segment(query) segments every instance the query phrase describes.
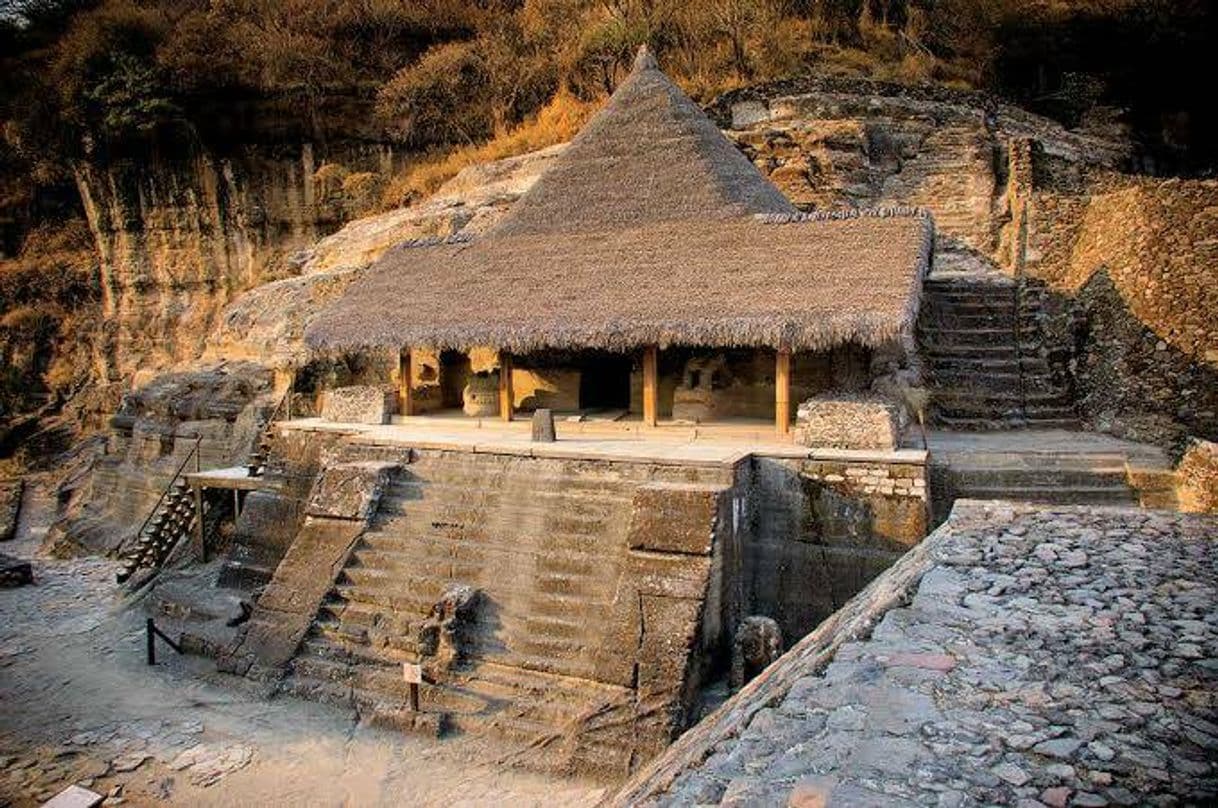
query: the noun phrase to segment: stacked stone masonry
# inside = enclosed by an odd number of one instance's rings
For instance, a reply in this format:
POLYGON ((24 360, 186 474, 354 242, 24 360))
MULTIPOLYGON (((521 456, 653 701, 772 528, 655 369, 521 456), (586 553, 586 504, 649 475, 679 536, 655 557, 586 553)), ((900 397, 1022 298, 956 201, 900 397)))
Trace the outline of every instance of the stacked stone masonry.
POLYGON ((1187 512, 1218 513, 1218 443, 1198 440, 1192 443, 1186 452, 1177 469, 1177 497, 1180 509, 1187 512))
POLYGON ((877 396, 817 396, 801 403, 798 408, 794 435, 796 443, 811 447, 890 450, 899 445, 900 421, 897 406, 877 396))

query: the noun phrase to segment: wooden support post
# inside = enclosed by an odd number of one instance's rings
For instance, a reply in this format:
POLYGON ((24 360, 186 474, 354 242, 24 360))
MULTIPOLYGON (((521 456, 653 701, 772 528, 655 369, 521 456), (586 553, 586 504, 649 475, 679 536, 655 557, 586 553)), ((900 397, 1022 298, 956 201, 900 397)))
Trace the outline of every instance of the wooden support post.
POLYGON ((503 421, 508 422, 512 421, 513 410, 512 365, 511 355, 506 352, 500 352, 499 384, 499 404, 500 416, 503 421))
POLYGON ((155 649, 155 634, 154 619, 149 616, 146 620, 146 655, 147 665, 152 666, 156 664, 155 649))
POLYGON ((203 490, 201 484, 195 483, 193 487, 195 510, 195 543, 194 554, 197 561, 202 562, 207 562, 206 556, 203 505, 203 490))
POLYGON ((778 436, 783 439, 790 437, 790 388, 791 354, 789 348, 783 347, 777 351, 775 378, 776 385, 775 400, 775 423, 778 436))
POLYGON ((399 413, 404 416, 414 415, 412 388, 411 380, 412 376, 411 351, 405 348, 399 355, 398 382, 399 404, 399 413))
POLYGON ((644 348, 643 363, 643 424, 648 427, 655 427, 658 422, 658 346, 648 346, 644 348))

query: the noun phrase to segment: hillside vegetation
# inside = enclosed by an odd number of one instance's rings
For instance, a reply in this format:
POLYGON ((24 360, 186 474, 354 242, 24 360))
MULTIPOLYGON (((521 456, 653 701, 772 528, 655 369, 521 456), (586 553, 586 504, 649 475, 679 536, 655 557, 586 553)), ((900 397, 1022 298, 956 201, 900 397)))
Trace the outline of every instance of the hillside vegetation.
POLYGON ((639 43, 649 42, 668 71, 702 101, 739 84, 784 77, 808 70, 844 72, 908 82, 933 82, 996 90, 1067 117, 1100 100, 1131 108, 1151 140, 1201 143, 1210 112, 1187 88, 1190 68, 1205 68, 1215 15, 1206 0, 618 0, 34 0, 0 1, 0 177, 0 208, 29 203, 39 186, 62 180, 69 160, 137 143, 162 130, 186 131, 204 125, 205 101, 251 94, 299 93, 305 129, 327 96, 337 93, 375 93, 378 120, 386 136, 420 151, 480 144, 534 116, 560 91, 585 104, 613 90, 639 43))

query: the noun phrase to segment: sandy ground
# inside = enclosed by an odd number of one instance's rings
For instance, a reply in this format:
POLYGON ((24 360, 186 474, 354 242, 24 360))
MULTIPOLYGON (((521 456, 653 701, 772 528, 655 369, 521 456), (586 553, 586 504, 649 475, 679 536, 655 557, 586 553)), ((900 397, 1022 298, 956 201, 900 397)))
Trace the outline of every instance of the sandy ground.
POLYGON ((35 558, 50 503, 33 492, 27 501, 17 539, 0 545, 0 552, 35 559, 35 586, 0 590, 0 806, 35 806, 74 782, 110 797, 105 804, 165 804, 241 806, 486 805, 591 805, 607 794, 606 784, 561 779, 508 766, 515 748, 472 738, 422 739, 358 725, 354 713, 289 698, 268 699, 252 683, 215 674, 209 660, 177 656, 164 647, 154 668, 144 663, 143 613, 122 606, 116 597, 113 562, 94 559, 64 561, 35 558))

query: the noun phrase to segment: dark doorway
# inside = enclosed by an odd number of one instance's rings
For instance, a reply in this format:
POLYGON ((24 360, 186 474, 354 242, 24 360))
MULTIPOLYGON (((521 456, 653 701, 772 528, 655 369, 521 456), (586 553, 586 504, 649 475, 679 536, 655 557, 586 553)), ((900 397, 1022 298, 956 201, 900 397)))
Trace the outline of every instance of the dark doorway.
POLYGON ((459 409, 463 407, 463 393, 470 374, 470 361, 468 355, 461 351, 447 350, 440 354, 440 382, 443 409, 459 409))
POLYGON ((630 376, 632 364, 629 357, 611 354, 598 354, 587 357, 581 364, 580 387, 580 409, 628 409, 630 401, 630 376))

